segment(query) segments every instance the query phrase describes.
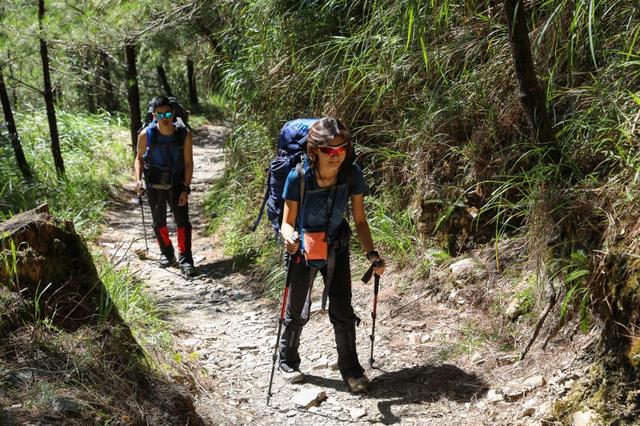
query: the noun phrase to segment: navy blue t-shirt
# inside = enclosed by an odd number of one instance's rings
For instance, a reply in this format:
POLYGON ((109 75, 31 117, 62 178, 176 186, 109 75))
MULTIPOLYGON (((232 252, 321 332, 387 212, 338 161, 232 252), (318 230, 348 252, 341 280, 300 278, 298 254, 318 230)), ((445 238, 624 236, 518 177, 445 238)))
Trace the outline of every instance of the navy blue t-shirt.
MULTIPOLYGON (((338 234, 348 204, 349 194, 349 182, 345 180, 331 186, 322 188, 318 187, 315 177, 315 170, 310 168, 305 174, 305 184, 304 193, 305 199, 298 214, 298 220, 302 220, 302 228, 309 231, 324 231, 330 209, 333 202, 333 209, 329 223, 327 236, 330 241, 340 236, 338 234)), ((294 168, 290 172, 285 183, 283 199, 300 202, 300 185, 298 171, 294 168)), ((361 194, 366 194, 367 189, 361 169, 353 164, 352 195, 361 194)))
MULTIPOLYGON (((162 135, 155 124, 156 128, 151 131, 155 133, 154 147, 150 147, 150 140, 147 140, 147 151, 143 157, 146 161, 147 156, 151 156, 151 162, 154 166, 170 168, 173 172, 184 170, 183 145, 178 143, 174 142, 177 135, 173 134, 169 135, 162 135)), ((179 131, 178 130, 177 126, 174 131, 175 132, 179 131)), ((148 132, 146 136, 150 136, 148 132)))

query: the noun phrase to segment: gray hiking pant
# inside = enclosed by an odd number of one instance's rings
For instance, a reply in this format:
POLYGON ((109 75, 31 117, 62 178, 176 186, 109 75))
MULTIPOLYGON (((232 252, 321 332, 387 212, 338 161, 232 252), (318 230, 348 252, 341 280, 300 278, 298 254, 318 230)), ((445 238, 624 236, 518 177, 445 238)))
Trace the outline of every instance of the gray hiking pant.
MULTIPOLYGON (((334 329, 335 338, 338 357, 338 367, 343 378, 362 376, 364 370, 359 363, 356 348, 355 324, 358 319, 355 315, 351 303, 351 277, 348 247, 336 254, 335 267, 328 292, 329 306, 329 317, 334 329)), ((285 364, 294 369, 298 369, 301 361, 298 351, 302 329, 307 324, 310 315, 311 293, 313 282, 318 270, 307 266, 302 256, 295 256, 289 264, 290 270, 290 286, 283 332, 279 344, 279 355, 280 363, 285 364)), ((327 286, 327 267, 319 269, 327 286)))

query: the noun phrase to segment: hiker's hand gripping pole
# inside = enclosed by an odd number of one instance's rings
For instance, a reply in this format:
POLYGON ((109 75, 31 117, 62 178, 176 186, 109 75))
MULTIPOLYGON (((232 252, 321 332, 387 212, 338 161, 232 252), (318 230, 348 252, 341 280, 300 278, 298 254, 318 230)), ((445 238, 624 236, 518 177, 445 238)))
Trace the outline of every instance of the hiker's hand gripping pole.
POLYGON ((291 269, 291 262, 297 262, 296 256, 300 256, 298 252, 293 254, 288 254, 286 280, 281 307, 276 340, 272 357, 272 367, 267 395, 267 405, 269 405, 270 398, 272 395, 272 385, 274 376, 279 344, 282 328, 284 322, 289 289, 290 285, 291 269))
POLYGON ((371 266, 367 271, 362 278, 362 282, 366 284, 370 281, 373 274, 374 276, 374 295, 373 306, 371 315, 372 319, 372 331, 370 335, 371 345, 370 352, 369 365, 372 366, 374 362, 373 353, 375 337, 375 328, 377 312, 377 304, 379 288, 379 281, 380 277, 378 274, 374 274, 374 268, 380 267, 384 265, 384 260, 379 259, 374 261, 371 266))

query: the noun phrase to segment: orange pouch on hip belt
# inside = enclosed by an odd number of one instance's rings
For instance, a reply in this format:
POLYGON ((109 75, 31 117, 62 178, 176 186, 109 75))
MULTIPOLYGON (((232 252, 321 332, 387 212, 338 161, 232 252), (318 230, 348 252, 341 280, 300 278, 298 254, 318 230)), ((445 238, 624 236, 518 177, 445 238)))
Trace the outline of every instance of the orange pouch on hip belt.
POLYGON ((328 260, 328 244, 326 240, 326 233, 322 230, 317 232, 303 232, 304 254, 306 260, 328 260))

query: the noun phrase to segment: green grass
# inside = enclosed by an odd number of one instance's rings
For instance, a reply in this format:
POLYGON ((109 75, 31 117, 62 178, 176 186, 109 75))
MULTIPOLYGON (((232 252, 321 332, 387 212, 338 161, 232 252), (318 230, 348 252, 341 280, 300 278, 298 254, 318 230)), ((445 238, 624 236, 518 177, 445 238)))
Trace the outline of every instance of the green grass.
POLYGON ((5 218, 19 212, 33 208, 42 203, 48 203, 52 213, 59 218, 72 221, 77 230, 89 237, 96 235, 110 198, 132 164, 131 147, 126 135, 125 124, 120 116, 72 114, 58 111, 58 125, 60 134, 62 154, 66 169, 66 179, 59 179, 56 175, 51 154, 47 121, 43 111, 16 114, 16 120, 27 160, 35 175, 35 179, 30 183, 24 182, 17 170, 12 149, 4 143, 0 148, 2 155, 0 162, 0 197, 1 213, 5 218))
POLYGON ((135 279, 128 265, 115 265, 101 253, 94 253, 93 258, 102 282, 109 295, 109 299, 103 301, 101 305, 101 314, 105 318, 111 310, 116 308, 121 317, 130 328, 138 343, 147 350, 159 348, 168 348, 171 341, 168 324, 161 318, 162 314, 144 288, 143 282, 135 279))

